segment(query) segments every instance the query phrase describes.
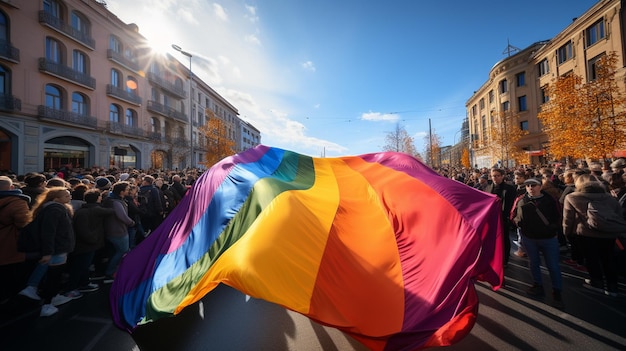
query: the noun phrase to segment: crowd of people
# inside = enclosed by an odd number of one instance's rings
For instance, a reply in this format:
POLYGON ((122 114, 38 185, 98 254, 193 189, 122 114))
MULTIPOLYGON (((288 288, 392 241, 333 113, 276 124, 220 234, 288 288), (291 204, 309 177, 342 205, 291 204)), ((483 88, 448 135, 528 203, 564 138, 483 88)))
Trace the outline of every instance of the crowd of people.
MULTIPOLYGON (((50 316, 58 312, 58 307, 114 281, 117 268, 123 256, 153 231, 182 199, 199 174, 198 170, 172 171, 106 170, 102 169, 78 170, 65 167, 61 170, 38 173, 0 175, 0 282, 0 304, 6 304, 18 295, 41 302, 40 316, 50 316)), ((623 242, 618 237, 626 233, 605 233, 587 225, 587 209, 594 200, 610 203, 609 210, 626 220, 626 160, 621 158, 609 163, 582 164, 572 167, 535 167, 464 169, 437 169, 439 173, 482 191, 494 194, 501 200, 503 267, 507 268, 511 254, 527 258, 532 282, 527 294, 542 297, 545 293, 540 267, 542 255, 550 275, 553 303, 558 307, 563 307, 560 262, 588 275, 583 287, 611 296, 618 296, 618 272, 626 273, 623 242), (516 247, 513 252, 509 233, 514 234, 516 247)))
POLYGON ((199 170, 173 171, 105 170, 96 168, 89 170, 64 168, 58 171, 53 170, 43 173, 29 173, 22 176, 11 174, 0 175, 0 281, 0 305, 10 304, 12 299, 20 296, 41 302, 40 316, 51 316, 58 312, 58 306, 82 297, 86 293, 97 291, 102 284, 109 284, 113 282, 119 264, 124 255, 149 235, 178 204, 200 174, 199 170))
POLYGON ((532 281, 526 293, 532 296, 544 296, 545 291, 540 268, 542 256, 550 276, 553 302, 556 307, 563 307, 562 294, 561 262, 588 276, 582 287, 613 297, 618 296, 618 278, 620 274, 626 275, 626 252, 624 248, 626 233, 626 159, 619 158, 611 162, 585 162, 567 167, 560 165, 542 167, 524 166, 509 169, 500 167, 476 169, 438 169, 439 173, 482 191, 494 194, 500 198, 502 206, 503 240, 504 257, 503 265, 506 269, 511 254, 527 259, 532 281), (595 204, 603 204, 600 215, 606 218, 615 218, 616 229, 600 229, 589 224, 589 210, 595 204), (513 241, 517 247, 513 252, 509 233, 518 238, 513 241))

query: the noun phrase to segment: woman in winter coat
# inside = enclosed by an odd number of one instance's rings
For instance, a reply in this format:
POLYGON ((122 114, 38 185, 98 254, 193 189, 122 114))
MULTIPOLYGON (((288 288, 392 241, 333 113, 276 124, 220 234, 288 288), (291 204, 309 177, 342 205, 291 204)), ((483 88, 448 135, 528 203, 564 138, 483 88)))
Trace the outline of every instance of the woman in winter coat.
POLYGON ((617 296, 618 279, 617 268, 613 251, 616 235, 601 232, 587 226, 587 209, 590 202, 601 202, 610 203, 615 212, 621 214, 621 208, 616 198, 607 193, 605 186, 595 175, 583 174, 575 179, 576 191, 567 195, 564 202, 563 215, 563 229, 566 236, 577 235, 582 249, 590 279, 585 280, 584 287, 611 296, 617 296))

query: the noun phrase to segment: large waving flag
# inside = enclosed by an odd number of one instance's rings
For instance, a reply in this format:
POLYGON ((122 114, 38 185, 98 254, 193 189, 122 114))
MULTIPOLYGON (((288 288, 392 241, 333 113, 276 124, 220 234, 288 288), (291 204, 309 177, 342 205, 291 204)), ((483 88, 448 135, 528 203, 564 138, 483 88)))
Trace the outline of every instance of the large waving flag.
POLYGON ((487 281, 496 289, 502 284, 502 253, 499 199, 439 175, 411 156, 389 152, 337 158, 315 158, 276 148, 259 146, 223 160, 202 175, 162 225, 124 258, 112 287, 110 298, 115 324, 131 332, 137 326, 167 316, 175 315, 204 296, 222 282, 248 295, 275 303, 302 314, 322 324, 340 329, 373 350, 407 350, 452 344, 469 333, 477 316, 478 300, 474 285, 475 280, 487 281))

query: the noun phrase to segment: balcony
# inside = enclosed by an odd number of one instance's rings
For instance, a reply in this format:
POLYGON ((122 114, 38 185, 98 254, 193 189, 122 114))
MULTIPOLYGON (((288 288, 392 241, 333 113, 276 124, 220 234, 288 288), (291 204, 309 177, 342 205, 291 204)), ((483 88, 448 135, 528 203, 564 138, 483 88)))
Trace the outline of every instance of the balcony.
POLYGON ((61 122, 93 128, 93 129, 97 128, 97 118, 90 116, 82 115, 68 111, 54 109, 43 105, 38 105, 38 117, 41 119, 51 120, 61 122))
POLYGON ((116 50, 108 49, 107 52, 107 58, 112 61, 117 63, 130 70, 137 72, 141 69, 139 69, 139 64, 133 61, 121 53, 114 51, 116 50))
POLYGON ((7 94, 0 94, 0 110, 9 111, 21 111, 21 100, 14 97, 14 96, 7 94))
POLYGON ((16 63, 20 63, 20 50, 14 47, 8 42, 4 40, 0 40, 0 58, 16 63))
POLYGON ((106 90, 107 95, 127 102, 138 106, 141 105, 142 101, 141 97, 133 93, 112 85, 108 83, 106 90))
POLYGON ((183 137, 180 137, 166 136, 166 143, 170 144, 175 147, 184 148, 186 148, 190 146, 189 140, 183 137))
POLYGON ((162 77, 152 72, 148 72, 147 75, 149 82, 158 86, 179 98, 183 99, 187 97, 187 92, 181 87, 171 83, 162 77))
POLYGON ((39 22, 51 28, 56 31, 65 35, 88 48, 95 51, 95 40, 90 37, 89 33, 86 33, 79 30, 66 23, 59 18, 43 10, 39 12, 39 22))
POLYGON ((89 89, 94 90, 96 83, 95 78, 81 72, 77 71, 62 64, 57 63, 52 61, 45 58, 39 58, 39 71, 47 73, 57 77, 64 80, 77 84, 89 89))
POLYGON ((147 104, 147 109, 152 112, 158 113, 164 116, 176 119, 187 123, 188 119, 185 114, 170 107, 161 104, 153 100, 149 100, 147 104))
POLYGON ((106 130, 111 133, 129 136, 144 137, 145 133, 143 129, 127 125, 118 122, 114 122, 108 121, 106 130))
POLYGON ((148 139, 152 140, 150 141, 159 142, 157 143, 163 142, 163 138, 161 133, 157 132, 149 132, 147 135, 148 139))

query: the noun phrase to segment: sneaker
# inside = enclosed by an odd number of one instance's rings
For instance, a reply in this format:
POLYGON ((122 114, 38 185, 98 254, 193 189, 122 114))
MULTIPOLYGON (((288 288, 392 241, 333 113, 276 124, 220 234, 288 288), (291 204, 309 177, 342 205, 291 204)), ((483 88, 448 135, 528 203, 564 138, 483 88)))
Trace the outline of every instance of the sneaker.
POLYGON ((82 293, 89 292, 93 292, 98 290, 99 289, 99 285, 94 283, 90 283, 86 285, 78 288, 77 290, 82 293))
POLYGON ((51 304, 44 304, 41 309, 40 316, 44 317, 51 316, 57 313, 58 312, 58 308, 57 308, 51 304))
POLYGON ((563 261, 563 263, 569 266, 577 266, 579 265, 577 261, 571 259, 567 259, 563 261))
POLYGON ((544 289, 542 285, 535 284, 532 286, 526 291, 528 295, 533 296, 543 296, 544 294, 544 289))
POLYGON ((90 281, 99 281, 105 279, 105 276, 101 274, 96 274, 88 279, 90 279, 90 281))
POLYGON ((82 293, 77 290, 73 290, 64 294, 64 296, 69 298, 72 300, 78 299, 82 297, 83 297, 82 293))
POLYGON ((600 287, 596 284, 592 284, 592 281, 589 279, 585 279, 583 285, 583 287, 592 291, 597 292, 603 294, 605 293, 605 290, 601 287, 600 287))
POLYGON ((62 295, 58 294, 51 299, 51 304, 55 306, 58 306, 66 303, 72 300, 72 298, 62 295))
POLYGON ((112 276, 107 276, 109 275, 105 276, 104 280, 103 281, 104 284, 109 284, 113 283, 114 279, 114 277, 112 276))
POLYGON ((39 301, 40 300, 41 300, 40 296, 37 293, 37 288, 32 286, 27 286, 27 287, 20 291, 19 294, 20 295, 25 296, 31 299, 39 301))

